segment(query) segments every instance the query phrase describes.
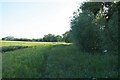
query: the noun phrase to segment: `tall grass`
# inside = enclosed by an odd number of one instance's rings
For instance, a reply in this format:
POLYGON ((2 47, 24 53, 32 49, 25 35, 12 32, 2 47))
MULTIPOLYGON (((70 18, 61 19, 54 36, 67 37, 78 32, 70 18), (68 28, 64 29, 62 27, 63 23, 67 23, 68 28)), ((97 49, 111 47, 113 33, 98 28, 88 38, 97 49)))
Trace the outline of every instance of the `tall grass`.
MULTIPOLYGON (((16 50, 15 51, 7 52, 7 53, 2 55, 3 59, 3 75, 1 75, 5 78, 87 78, 93 77, 100 78, 117 78, 118 76, 118 56, 116 55, 112 55, 106 54, 102 55, 95 53, 97 54, 92 55, 88 53, 78 52, 76 50, 72 44, 51 43, 47 43, 43 44, 44 43, 37 43, 40 45, 36 46, 33 46, 28 48, 16 50)), ((31 42, 30 44, 32 44, 31 42)))
POLYGON ((73 47, 74 46, 59 46, 52 48, 49 53, 48 55, 45 74, 46 76, 44 77, 56 78, 58 77, 63 78, 61 77, 68 78, 87 78, 85 77, 89 78, 93 77, 102 78, 117 78, 118 76, 118 56, 112 55, 107 54, 103 55, 98 54, 92 55, 88 53, 77 52, 73 47))
POLYGON ((15 77, 20 78, 30 78, 39 77, 43 77, 41 76, 42 74, 42 69, 44 68, 42 64, 44 63, 44 58, 43 54, 45 50, 49 47, 48 45, 46 46, 41 45, 43 46, 41 47, 42 46, 35 48, 36 47, 30 48, 19 50, 14 51, 10 52, 6 52, 8 53, 2 55, 3 63, 3 77, 12 78, 17 78, 15 77))

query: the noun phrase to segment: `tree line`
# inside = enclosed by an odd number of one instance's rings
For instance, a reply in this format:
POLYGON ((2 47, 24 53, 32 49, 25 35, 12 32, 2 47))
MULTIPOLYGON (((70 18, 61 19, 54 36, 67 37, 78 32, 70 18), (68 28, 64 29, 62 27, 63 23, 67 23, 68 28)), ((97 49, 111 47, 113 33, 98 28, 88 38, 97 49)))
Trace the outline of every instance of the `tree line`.
POLYGON ((63 34, 61 35, 63 36, 59 35, 49 34, 43 36, 45 37, 36 39, 20 38, 14 38, 13 36, 9 36, 2 38, 2 40, 11 41, 28 41, 41 42, 72 42, 70 41, 70 37, 69 33, 70 35, 69 31, 67 31, 63 34))

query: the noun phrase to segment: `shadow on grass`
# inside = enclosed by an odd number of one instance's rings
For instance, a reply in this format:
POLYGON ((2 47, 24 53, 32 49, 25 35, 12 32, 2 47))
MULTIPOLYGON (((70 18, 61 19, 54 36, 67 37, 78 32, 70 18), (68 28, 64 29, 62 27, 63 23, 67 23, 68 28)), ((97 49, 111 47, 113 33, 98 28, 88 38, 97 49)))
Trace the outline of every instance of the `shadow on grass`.
POLYGON ((59 47, 70 46, 72 44, 56 44, 51 47, 59 47))
POLYGON ((44 65, 44 70, 41 72, 43 73, 42 76, 44 78, 48 77, 49 78, 87 78, 85 77, 90 78, 94 77, 98 78, 102 77, 103 78, 107 77, 109 78, 113 78, 118 76, 117 65, 118 64, 117 60, 117 56, 113 55, 105 54, 106 55, 101 55, 98 53, 97 55, 97 53, 93 55, 93 54, 86 53, 81 51, 82 52, 77 52, 75 48, 70 44, 59 44, 55 45, 51 46, 52 47, 47 50, 49 51, 44 54, 45 61, 43 65, 44 65))
POLYGON ((16 50, 26 48, 30 47, 28 46, 3 46, 2 49, 1 53, 2 52, 3 53, 16 50))

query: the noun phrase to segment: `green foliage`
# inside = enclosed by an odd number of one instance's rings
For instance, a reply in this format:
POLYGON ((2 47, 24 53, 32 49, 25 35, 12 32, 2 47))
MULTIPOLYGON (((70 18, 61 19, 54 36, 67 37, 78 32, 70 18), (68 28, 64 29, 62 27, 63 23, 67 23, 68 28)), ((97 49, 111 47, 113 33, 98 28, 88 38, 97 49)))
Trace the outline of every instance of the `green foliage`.
POLYGON ((56 35, 50 34, 46 35, 44 35, 43 40, 43 41, 48 42, 57 42, 57 40, 55 36, 56 35))
POLYGON ((2 40, 9 41, 33 41, 31 39, 23 38, 16 38, 9 36, 8 37, 2 38, 2 40))
POLYGON ((73 19, 73 21, 71 23, 72 33, 72 37, 75 44, 77 45, 78 49, 83 50, 89 52, 93 52, 99 50, 99 40, 98 29, 96 25, 95 24, 94 19, 94 15, 90 14, 92 13, 85 12, 83 13, 81 13, 77 18, 73 19))
MULTIPOLYGON (((80 51, 76 50, 76 46, 75 48, 72 44, 64 43, 59 43, 56 41, 61 41, 62 37, 60 36, 56 36, 52 34, 45 35, 43 39, 39 39, 42 41, 52 41, 50 42, 19 42, 11 41, 13 42, 7 41, 2 41, 2 47, 5 48, 10 48, 10 50, 14 48, 13 46, 17 47, 18 46, 25 47, 23 46, 28 46, 28 48, 24 48, 24 49, 19 48, 18 50, 11 51, 7 51, 6 54, 2 54, 2 77, 5 78, 87 78, 118 78, 119 74, 118 75, 119 70, 118 61, 118 55, 112 55, 118 51, 118 18, 117 18, 119 15, 116 8, 119 8, 119 4, 117 3, 107 2, 105 3, 86 3, 81 6, 83 12, 80 13, 80 11, 76 12, 73 17, 71 21, 71 30, 67 32, 63 35, 63 40, 67 42, 71 41, 71 36, 72 38, 74 43, 80 51), (104 50, 108 50, 107 54, 100 54, 101 50, 102 52, 104 50), (102 7, 106 7, 109 8, 108 11, 103 11, 106 10, 102 7), (88 54, 90 53, 96 53, 94 54, 88 54)), ((33 39, 33 41, 38 41, 37 39, 33 39)))
POLYGON ((56 36, 57 42, 61 42, 62 40, 62 36, 58 35, 56 36))
POLYGON ((66 31, 63 35, 63 41, 67 42, 68 43, 72 42, 71 41, 71 32, 70 31, 66 31))
POLYGON ((58 35, 56 36, 53 34, 46 34, 48 35, 44 35, 43 40, 45 42, 61 42, 62 40, 62 36, 58 35))
POLYGON ((83 50, 89 52, 95 52, 93 51, 103 52, 104 50, 108 50, 109 52, 113 52, 117 53, 118 47, 118 19, 117 17, 119 16, 118 13, 119 2, 113 3, 115 2, 84 2, 80 7, 77 12, 74 13, 73 18, 71 21, 71 26, 72 38, 74 42, 78 49, 83 50), (81 12, 80 13, 80 8, 83 11, 81 12))
MULTIPOLYGON (((4 52, 7 54, 2 54, 2 72, 3 70, 2 77, 5 78, 37 78, 42 76, 43 71, 42 71, 44 68, 44 63, 43 59, 44 61, 44 57, 43 53, 45 53, 48 47, 50 47, 52 45, 56 44, 56 43, 46 42, 40 42, 42 43, 36 42, 19 42, 15 41, 17 42, 13 41, 2 41, 2 46, 5 47, 9 47, 13 48, 12 47, 17 45, 18 47, 18 45, 23 47, 26 46, 31 46, 29 47, 24 49, 20 49, 12 51, 8 52, 10 51, 4 52)), ((61 44, 59 43, 57 43, 57 44, 61 44)))
POLYGON ((83 5, 79 7, 81 8, 80 9, 84 12, 84 11, 91 12, 95 15, 98 13, 99 13, 99 12, 101 8, 102 6, 103 8, 103 3, 101 2, 85 2, 81 4, 83 5))
POLYGON ((12 36, 8 36, 4 38, 1 39, 4 40, 13 40, 15 38, 12 36))
POLYGON ((104 35, 104 43, 106 44, 104 44, 107 48, 109 51, 117 52, 118 54, 118 12, 114 12, 114 13, 111 18, 108 22, 107 24, 108 28, 103 30, 102 32, 104 33, 103 37, 104 35))
MULTIPOLYGON (((71 44, 61 43, 48 43, 40 42, 42 43, 28 42, 21 42, 21 44, 29 45, 33 46, 28 48, 7 52, 7 54, 3 54, 2 57, 2 77, 5 78, 87 78, 85 77, 90 78, 92 77, 97 78, 117 78, 118 76, 118 56, 116 55, 111 55, 107 54, 103 55, 97 54, 92 55, 87 53, 82 52, 78 52, 75 47, 71 44), (36 48, 35 46, 36 44, 36 48)), ((17 43, 11 42, 11 45, 17 45, 20 43, 17 43)), ((4 45, 4 42, 3 43, 4 45)))
POLYGON ((30 41, 35 42, 59 42, 63 41, 62 38, 62 36, 58 35, 55 36, 54 34, 47 34, 46 36, 45 34, 43 38, 34 39, 36 38, 31 39, 23 38, 15 38, 10 36, 3 38, 2 39, 2 40, 7 41, 27 41, 32 42, 30 41))
POLYGON ((44 73, 41 71, 45 68, 43 68, 44 61, 43 61, 44 59, 43 54, 43 50, 46 49, 47 49, 47 47, 43 45, 41 47, 37 48, 29 48, 15 51, 11 52, 7 52, 7 54, 3 54, 3 58, 2 56, 3 62, 3 78, 35 78, 43 76, 40 74, 44 73), (16 58, 13 58, 14 57, 16 58))
POLYGON ((108 55, 103 55, 97 54, 93 55, 86 53, 85 54, 82 52, 77 52, 75 48, 71 45, 72 46, 64 46, 64 49, 63 46, 57 46, 55 47, 50 50, 48 56, 47 66, 46 70, 47 69, 45 73, 47 75, 44 77, 55 78, 59 78, 57 77, 62 78, 91 78, 91 77, 102 78, 108 77, 109 78, 118 77, 117 67, 118 61, 117 62, 118 57, 117 55, 115 60, 115 56, 111 56, 107 54, 108 55), (113 70, 113 66, 114 64, 114 68, 113 70))

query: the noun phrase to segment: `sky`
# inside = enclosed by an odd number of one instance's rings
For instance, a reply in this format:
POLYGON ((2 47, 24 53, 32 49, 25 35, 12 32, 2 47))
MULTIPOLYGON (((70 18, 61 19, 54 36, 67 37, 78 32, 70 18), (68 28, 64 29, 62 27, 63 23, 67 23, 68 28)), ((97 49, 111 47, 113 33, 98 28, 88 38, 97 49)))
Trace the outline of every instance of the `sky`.
POLYGON ((86 1, 84 0, 38 0, 28 0, 30 1, 22 0, 5 0, 0 2, 0 38, 2 38, 8 36, 13 36, 16 38, 41 38, 45 35, 50 33, 53 34, 57 35, 61 35, 67 31, 71 30, 70 29, 70 17, 73 16, 73 12, 76 11, 79 6, 81 2, 86 1))

